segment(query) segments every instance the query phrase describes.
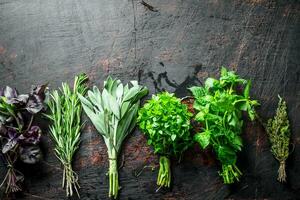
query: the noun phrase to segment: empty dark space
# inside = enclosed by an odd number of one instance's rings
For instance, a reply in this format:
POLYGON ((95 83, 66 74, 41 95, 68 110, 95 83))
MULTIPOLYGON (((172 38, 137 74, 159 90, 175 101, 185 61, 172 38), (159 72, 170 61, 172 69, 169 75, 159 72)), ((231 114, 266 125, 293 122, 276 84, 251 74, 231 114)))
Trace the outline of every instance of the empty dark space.
MULTIPOLYGON (((219 165, 210 152, 202 152, 198 145, 188 150, 180 164, 172 160, 173 184, 171 190, 161 190, 157 192, 156 179, 158 168, 154 171, 147 167, 138 178, 134 175, 145 166, 158 164, 157 157, 146 143, 146 138, 137 130, 127 138, 120 157, 125 157, 123 166, 120 170, 120 199, 135 200, 146 199, 155 200, 248 199, 300 199, 300 29, 300 2, 293 0, 149 0, 145 1, 135 0, 43 0, 0 0, 0 87, 7 85, 17 88, 21 92, 28 92, 31 86, 48 82, 50 88, 55 89, 64 81, 71 83, 75 75, 84 72, 89 76, 89 85, 101 87, 105 78, 109 75, 120 79, 124 82, 135 79, 150 89, 150 95, 165 90, 175 93, 180 98, 191 94, 185 89, 193 85, 202 85, 207 77, 218 77, 221 65, 235 71, 243 78, 252 80, 251 96, 261 102, 258 112, 265 121, 275 114, 279 94, 287 100, 289 116, 292 128, 292 141, 295 147, 287 162, 286 168, 288 177, 287 184, 281 184, 277 180, 278 163, 271 154, 268 140, 265 132, 258 122, 247 121, 244 126, 243 137, 244 147, 238 158, 238 164, 243 173, 242 179, 237 183, 229 186, 224 184, 218 174, 219 165)), ((87 122, 82 134, 82 142, 74 160, 74 169, 79 175, 81 199, 108 199, 107 159, 106 148, 102 139, 86 116, 83 117, 87 122)), ((4 194, 0 199, 49 200, 67 199, 61 185, 62 175, 61 166, 53 151, 53 143, 48 136, 47 121, 42 119, 43 135, 41 144, 44 154, 43 161, 33 166, 22 164, 18 167, 25 174, 24 192, 8 199, 4 194)), ((0 181, 4 178, 5 167, 0 161, 0 181)))

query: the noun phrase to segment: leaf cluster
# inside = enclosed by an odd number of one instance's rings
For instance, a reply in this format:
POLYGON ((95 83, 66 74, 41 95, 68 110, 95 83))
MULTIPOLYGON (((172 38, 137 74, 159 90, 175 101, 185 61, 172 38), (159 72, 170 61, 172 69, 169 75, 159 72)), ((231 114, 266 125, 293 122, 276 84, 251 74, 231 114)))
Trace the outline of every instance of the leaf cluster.
POLYGON ((0 142, 1 156, 7 167, 7 171, 3 181, 0 184, 0 188, 5 185, 6 185, 5 193, 16 192, 23 190, 20 186, 24 179, 24 175, 19 171, 14 168, 14 164, 18 160, 28 164, 36 164, 42 157, 41 151, 38 145, 41 135, 41 129, 37 126, 32 126, 34 116, 44 109, 45 111, 45 106, 44 102, 46 98, 45 90, 48 84, 32 87, 31 92, 24 94, 19 94, 17 90, 8 86, 0 90, 0 142))
POLYGON ((123 141, 126 137, 133 129, 136 123, 137 113, 140 103, 140 99, 148 93, 148 89, 145 87, 139 85, 137 81, 131 81, 131 87, 129 84, 123 85, 120 80, 113 79, 109 76, 104 83, 104 87, 101 93, 95 85, 92 90, 89 90, 86 98, 81 95, 79 95, 81 101, 84 109, 86 113, 98 131, 103 137, 107 147, 108 151, 110 157, 116 157, 112 155, 114 149, 118 154, 123 141))
POLYGON ((154 152, 161 155, 170 156, 174 155, 179 157, 191 144, 192 139, 190 133, 190 119, 192 114, 188 112, 187 106, 181 103, 180 99, 176 98, 174 95, 167 92, 164 92, 159 94, 152 96, 152 99, 148 100, 146 104, 140 109, 139 114, 138 120, 140 128, 148 138, 147 144, 154 146, 154 152))
POLYGON ((22 151, 16 147, 22 147, 22 150, 27 149, 31 146, 37 145, 40 140, 41 133, 41 129, 37 126, 32 126, 34 116, 44 109, 46 108, 44 102, 46 98, 45 89, 46 91, 47 84, 33 87, 29 93, 25 94, 19 94, 17 90, 8 86, 0 90, 0 139, 2 146, 2 153, 4 154, 13 151, 18 154, 18 153, 22 154, 23 162, 30 163, 35 163, 40 159, 32 155, 32 159, 27 159, 30 155, 30 151, 22 151), (20 150, 19 153, 16 149, 20 150))
POLYGON ((251 84, 251 82, 241 78, 232 71, 227 71, 227 69, 222 66, 220 79, 208 78, 205 82, 204 87, 191 87, 190 90, 195 98, 194 107, 197 112, 195 119, 199 122, 203 124, 203 128, 202 132, 196 134, 194 138, 200 145, 204 149, 211 145, 218 156, 217 157, 223 165, 235 165, 237 157, 237 152, 242 150, 242 141, 240 136, 243 124, 242 113, 244 110, 252 121, 256 115, 254 107, 260 104, 255 100, 251 100, 249 95, 251 84))

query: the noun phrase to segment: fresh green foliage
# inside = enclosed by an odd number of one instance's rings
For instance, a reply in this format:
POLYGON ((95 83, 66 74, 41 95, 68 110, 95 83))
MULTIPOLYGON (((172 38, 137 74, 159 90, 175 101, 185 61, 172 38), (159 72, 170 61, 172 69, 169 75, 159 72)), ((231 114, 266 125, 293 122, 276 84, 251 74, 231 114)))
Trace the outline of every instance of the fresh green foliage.
POLYGON ((290 124, 288 119, 287 108, 286 102, 279 96, 278 95, 279 99, 278 107, 276 113, 276 114, 273 119, 269 119, 268 122, 266 130, 271 144, 271 151, 275 158, 280 162, 280 166, 278 172, 278 181, 282 182, 286 182, 285 162, 289 155, 289 144, 291 135, 290 130, 290 124))
POLYGON ((187 106, 181 103, 179 99, 174 96, 175 95, 165 92, 154 96, 140 109, 139 114, 138 120, 140 129, 143 131, 148 138, 148 144, 153 146, 155 153, 161 155, 160 162, 160 168, 157 183, 159 186, 170 187, 171 176, 170 169, 170 163, 169 158, 174 155, 179 156, 191 145, 192 141, 190 133, 190 119, 192 114, 188 112, 187 106))
POLYGON ((108 77, 104 84, 102 94, 96 86, 93 87, 93 91, 88 91, 88 97, 86 98, 81 95, 79 95, 81 102, 86 113, 98 131, 102 136, 107 147, 109 160, 109 181, 110 185, 109 192, 109 197, 117 198, 119 188, 117 160, 122 144, 127 135, 133 130, 136 124, 137 113, 140 103, 140 99, 148 93, 148 91, 145 87, 138 85, 137 81, 131 81, 132 87, 127 84, 125 86, 118 80, 108 77))
POLYGON ((200 145, 204 149, 210 146, 213 148, 216 153, 218 159, 222 165, 222 172, 219 173, 223 178, 224 184, 230 184, 239 179, 242 174, 236 165, 237 156, 237 152, 241 151, 242 145, 242 141, 240 136, 243 124, 242 115, 242 111, 246 111, 250 119, 254 120, 256 115, 254 107, 260 104, 255 100, 251 100, 249 95, 251 84, 251 82, 242 79, 232 71, 228 71, 224 66, 221 70, 221 76, 219 80, 212 78, 208 78, 205 82, 205 87, 191 87, 190 90, 195 98, 194 107, 197 112, 195 119, 199 122, 203 124, 203 128, 202 132, 196 134, 194 138, 200 145), (237 88, 241 88, 241 86, 244 86, 243 93, 239 92, 237 88))
POLYGON ((62 187, 66 187, 66 196, 73 196, 73 188, 79 197, 78 189, 79 187, 77 174, 73 171, 72 166, 72 161, 74 154, 79 147, 80 137, 80 133, 82 126, 81 117, 82 107, 77 95, 81 94, 84 95, 87 90, 85 83, 87 81, 87 77, 84 73, 80 75, 75 77, 73 89, 71 89, 67 83, 62 83, 62 88, 58 90, 54 90, 51 94, 51 99, 48 103, 50 110, 50 114, 46 115, 53 123, 50 127, 50 132, 53 140, 55 144, 55 152, 58 159, 60 160, 64 167, 62 187))

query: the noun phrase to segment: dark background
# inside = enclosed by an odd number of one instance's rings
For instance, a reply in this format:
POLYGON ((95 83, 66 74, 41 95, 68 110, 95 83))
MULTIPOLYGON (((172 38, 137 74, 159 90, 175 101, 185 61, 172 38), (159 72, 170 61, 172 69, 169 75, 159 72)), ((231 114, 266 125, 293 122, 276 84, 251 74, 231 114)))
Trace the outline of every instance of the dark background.
MULTIPOLYGON (((163 199, 169 200, 186 199, 276 199, 300 199, 300 40, 300 3, 295 1, 251 0, 149 0, 145 1, 154 7, 152 11, 137 0, 0 0, 0 86, 10 85, 22 92, 28 91, 31 85, 49 82, 52 89, 57 88, 63 80, 72 83, 74 76, 82 72, 87 73, 90 79, 90 85, 102 86, 103 81, 109 74, 126 82, 135 78, 149 88, 151 94, 165 89, 181 97, 189 95, 185 87, 202 84, 208 76, 217 76, 222 65, 234 70, 243 77, 253 80, 252 97, 262 102, 258 112, 265 120, 273 115, 277 105, 277 94, 281 95, 287 100, 292 128, 292 138, 295 148, 287 163, 288 184, 281 184, 276 181, 278 164, 271 154, 265 133, 258 123, 247 122, 243 134, 244 148, 239 157, 238 164, 244 175, 240 182, 231 186, 224 185, 217 173, 219 167, 210 152, 203 152, 196 146, 188 151, 180 164, 173 160, 173 191, 161 190, 155 194, 157 169, 153 171, 147 167, 138 178, 133 175, 145 165, 157 165, 157 158, 146 144, 144 136, 138 131, 130 135, 123 148, 124 164, 120 172, 120 199, 140 200, 163 199)), ((108 199, 108 181, 106 175, 108 165, 105 145, 89 121, 82 134, 81 146, 74 160, 74 168, 79 174, 81 199, 108 199)), ((21 170, 26 176, 24 194, 18 199, 65 199, 65 191, 61 189, 62 173, 60 165, 53 152, 53 145, 47 134, 47 124, 43 123, 44 137, 41 145, 45 152, 44 161, 34 166, 21 165, 21 170)), ((1 165, 1 179, 6 169, 1 165)))

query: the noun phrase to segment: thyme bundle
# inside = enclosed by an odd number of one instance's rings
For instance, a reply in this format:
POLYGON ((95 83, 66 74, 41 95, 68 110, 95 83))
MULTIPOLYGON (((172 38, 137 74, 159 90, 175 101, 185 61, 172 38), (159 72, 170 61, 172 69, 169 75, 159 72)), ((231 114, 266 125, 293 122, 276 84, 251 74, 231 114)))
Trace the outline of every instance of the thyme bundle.
POLYGON ((269 119, 266 128, 267 132, 271 145, 271 151, 274 156, 278 161, 280 164, 278 172, 278 176, 277 180, 280 182, 286 182, 286 169, 285 171, 286 159, 288 158, 289 154, 289 146, 291 133, 290 132, 290 125, 287 112, 287 106, 285 101, 279 96, 278 95, 279 100, 278 105, 276 112, 276 114, 273 119, 269 119))

